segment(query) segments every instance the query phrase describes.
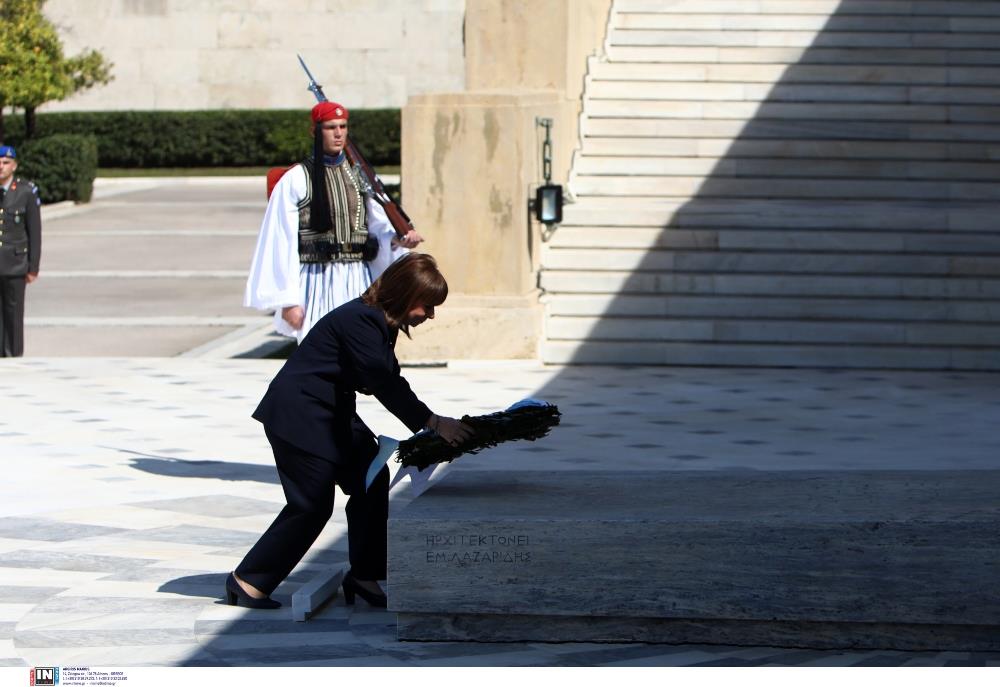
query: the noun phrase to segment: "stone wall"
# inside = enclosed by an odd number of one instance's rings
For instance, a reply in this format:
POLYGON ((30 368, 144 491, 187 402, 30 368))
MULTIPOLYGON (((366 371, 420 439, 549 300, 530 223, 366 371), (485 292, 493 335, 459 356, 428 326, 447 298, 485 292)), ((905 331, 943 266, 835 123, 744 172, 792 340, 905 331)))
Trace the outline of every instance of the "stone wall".
POLYGON ((313 100, 295 56, 301 53, 330 98, 356 108, 401 107, 413 94, 464 89, 465 81, 463 34, 465 0, 291 0, 279 3, 261 0, 87 0, 48 0, 44 11, 56 23, 69 55, 88 47, 98 49, 113 63, 114 81, 67 100, 45 106, 44 111, 107 110, 174 110, 232 108, 292 108, 312 106, 313 100))
POLYGON ((552 182, 565 184, 578 138, 578 120, 588 57, 601 53, 611 0, 467 0, 465 27, 466 51, 465 91, 411 96, 402 114, 402 185, 408 213, 427 241, 423 248, 437 257, 454 296, 437 321, 400 355, 409 360, 472 358, 535 358, 541 330, 541 313, 536 286, 541 227, 529 217, 527 202, 543 179, 541 152, 545 132, 537 123, 538 117, 552 119, 552 182))

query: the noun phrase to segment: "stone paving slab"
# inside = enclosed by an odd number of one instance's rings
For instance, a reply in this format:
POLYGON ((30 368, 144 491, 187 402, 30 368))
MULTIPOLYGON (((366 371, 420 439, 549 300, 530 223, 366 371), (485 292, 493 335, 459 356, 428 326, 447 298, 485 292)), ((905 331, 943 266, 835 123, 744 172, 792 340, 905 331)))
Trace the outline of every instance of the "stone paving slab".
POLYGON ((214 206, 186 206, 182 209, 173 204, 162 203, 154 206, 123 202, 116 199, 96 202, 88 206, 78 206, 47 221, 43 208, 43 230, 50 236, 70 238, 76 236, 159 236, 218 235, 238 237, 257 236, 266 203, 242 203, 214 206))
MULTIPOLYGON (((818 651, 697 645, 397 643, 395 614, 365 606, 345 607, 340 594, 307 623, 294 623, 289 605, 277 611, 255 611, 222 605, 222 580, 284 502, 263 431, 249 415, 281 362, 272 360, 108 358, 27 358, 0 361, 0 449, 9 475, 0 487, 0 624, 9 640, 0 639, 0 665, 532 665, 797 665, 809 663, 888 665, 985 665, 1000 661, 1000 655, 983 653, 818 651)), ((546 441, 510 444, 462 458, 443 470, 517 470, 542 464, 554 470, 605 470, 832 469, 997 467, 993 423, 1000 397, 995 375, 916 373, 840 373, 775 370, 552 367, 483 363, 405 370, 413 387, 436 411, 452 415, 490 413, 528 395, 549 399, 563 409, 563 423, 546 441)), ((343 495, 337 494, 334 518, 310 555, 274 595, 283 602, 325 566, 346 560, 343 495)), ((380 433, 405 438, 407 431, 369 397, 360 398, 360 414, 380 433)), ((391 502, 395 513, 411 499, 404 488, 391 502)))
MULTIPOLYGON (((87 264, 89 269, 102 270, 239 270, 246 272, 252 258, 256 243, 256 230, 235 235, 211 233, 185 234, 182 242, 171 232, 120 235, 83 233, 59 234, 45 245, 45 272, 80 269, 81 254, 88 253, 87 264), (123 264, 122 253, 128 256, 128 264, 123 264)), ((53 238, 51 227, 46 227, 48 239, 53 238)))
MULTIPOLYGON (((139 357, 175 355, 178 350, 190 350, 213 342, 241 328, 234 326, 224 326, 212 323, 193 326, 179 326, 171 324, 163 326, 152 326, 135 323, 125 323, 114 325, 110 323, 69 326, 39 324, 39 318, 27 318, 25 336, 26 357, 41 357, 64 354, 71 349, 79 356, 129 355, 139 357)), ((112 305, 108 310, 115 310, 112 305)))
MULTIPOLYGON (((167 315, 211 317, 230 316, 253 316, 256 312, 242 307, 242 297, 246 277, 228 276, 199 276, 187 272, 172 276, 168 273, 139 274, 128 278, 110 278, 106 276, 90 276, 82 271, 69 276, 43 275, 32 285, 26 322, 30 331, 32 318, 62 316, 102 318, 130 315, 134 317, 163 316, 167 315), (178 289, 181 279, 184 287, 178 289)), ((78 344, 73 347, 68 347, 64 355, 77 355, 80 348, 78 344)), ((102 320, 98 319, 93 324, 100 325, 102 320)), ((31 355, 30 349, 26 349, 26 355, 31 355)))
POLYGON ((254 206, 263 210, 267 203, 265 177, 192 177, 188 178, 172 177, 150 178, 147 184, 137 183, 134 189, 115 196, 114 201, 119 203, 147 207, 152 203, 161 203, 197 205, 206 203, 230 206, 254 206))

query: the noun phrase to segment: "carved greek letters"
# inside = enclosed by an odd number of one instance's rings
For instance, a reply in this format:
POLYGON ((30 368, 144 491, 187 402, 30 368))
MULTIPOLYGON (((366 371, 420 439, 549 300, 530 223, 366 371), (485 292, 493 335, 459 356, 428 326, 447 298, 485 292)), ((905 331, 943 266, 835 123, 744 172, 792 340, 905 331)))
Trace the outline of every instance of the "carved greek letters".
POLYGON ((531 562, 532 552, 529 548, 531 544, 530 535, 515 533, 465 533, 461 534, 426 534, 426 555, 425 560, 426 564, 468 566, 482 565, 525 564, 531 562))

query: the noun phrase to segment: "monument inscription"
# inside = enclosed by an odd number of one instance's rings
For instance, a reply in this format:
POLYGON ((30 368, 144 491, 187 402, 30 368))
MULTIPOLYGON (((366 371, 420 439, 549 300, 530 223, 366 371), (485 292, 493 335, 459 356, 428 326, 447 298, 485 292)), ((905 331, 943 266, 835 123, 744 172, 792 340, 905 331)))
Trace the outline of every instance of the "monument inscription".
POLYGON ((440 534, 426 535, 425 563, 430 564, 447 564, 462 567, 471 565, 494 564, 521 564, 530 563, 532 558, 531 540, 529 535, 516 533, 469 533, 465 534, 440 534))

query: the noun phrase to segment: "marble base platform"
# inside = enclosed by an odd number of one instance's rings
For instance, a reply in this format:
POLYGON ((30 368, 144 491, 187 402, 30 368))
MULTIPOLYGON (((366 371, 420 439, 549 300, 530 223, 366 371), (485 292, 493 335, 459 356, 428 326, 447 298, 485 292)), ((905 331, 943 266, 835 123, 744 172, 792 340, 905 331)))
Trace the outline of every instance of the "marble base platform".
POLYGON ((737 471, 525 472, 456 470, 391 518, 389 533, 389 609, 398 612, 400 640, 685 642, 810 647, 864 647, 906 649, 1000 650, 1000 498, 1000 471, 737 471))

